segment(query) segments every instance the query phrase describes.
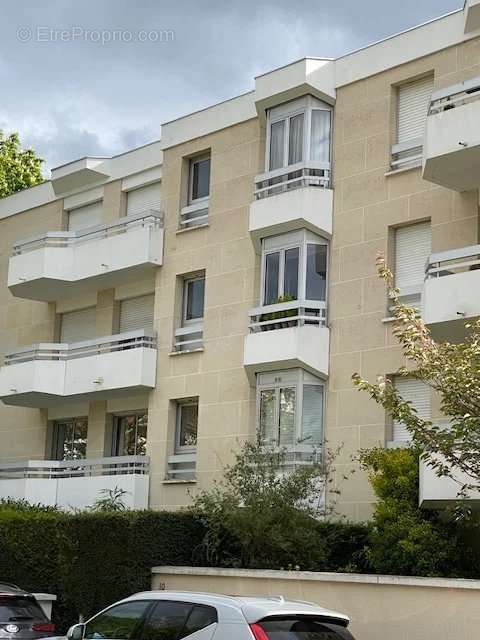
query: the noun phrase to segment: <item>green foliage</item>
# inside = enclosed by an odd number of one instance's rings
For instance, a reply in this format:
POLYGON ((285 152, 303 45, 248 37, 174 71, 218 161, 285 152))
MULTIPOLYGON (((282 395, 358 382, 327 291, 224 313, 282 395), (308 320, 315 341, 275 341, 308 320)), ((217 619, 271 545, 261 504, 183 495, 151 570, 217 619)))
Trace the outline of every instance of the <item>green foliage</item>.
POLYGON ((369 478, 378 500, 374 512, 367 559, 376 573, 429 576, 460 576, 468 574, 473 568, 469 551, 462 538, 462 530, 459 525, 440 518, 439 513, 420 509, 418 505, 419 467, 420 450, 413 448, 388 449, 378 448, 362 452, 360 457, 363 468, 367 471, 369 478))
MULTIPOLYGON (((293 317, 297 316, 298 312, 297 309, 287 309, 289 310, 280 311, 264 314, 261 317, 261 321, 282 320, 286 318, 293 317)), ((278 304, 295 301, 297 299, 290 294, 286 294, 281 296, 277 298, 276 304, 278 304)))
POLYGON ((87 617, 113 602, 130 594, 150 588, 150 568, 156 565, 192 565, 192 550, 202 538, 203 530, 198 520, 190 514, 146 511, 88 512, 69 514, 40 506, 28 508, 23 502, 17 506, 11 501, 0 505, 0 576, 5 580, 13 582, 28 590, 55 593, 60 597, 54 608, 54 620, 59 631, 64 631, 82 614, 87 617))
POLYGON ((127 508, 123 498, 129 492, 117 486, 113 489, 104 489, 100 491, 100 497, 97 498, 91 508, 93 511, 102 512, 112 512, 123 511, 127 508))
POLYGON ((480 320, 466 325, 467 335, 464 343, 435 342, 416 309, 402 304, 399 295, 399 291, 394 286, 393 275, 386 265, 383 257, 379 256, 377 263, 379 276, 384 280, 392 303, 396 320, 394 331, 410 366, 399 369, 398 374, 412 377, 421 380, 431 387, 438 396, 442 413, 449 421, 448 428, 441 424, 421 418, 409 402, 404 400, 389 380, 381 377, 374 383, 370 383, 357 374, 352 377, 358 389, 365 391, 395 419, 405 425, 416 445, 420 447, 423 458, 436 472, 438 476, 447 476, 458 483, 458 499, 464 498, 469 490, 480 489, 480 320))
POLYGON ((22 149, 20 143, 19 137, 17 133, 13 133, 7 137, 0 129, 0 198, 43 182, 43 178, 41 170, 43 160, 37 157, 35 153, 32 149, 22 149))
POLYGON ((246 442, 235 456, 235 462, 224 470, 224 478, 209 490, 203 491, 195 497, 193 511, 199 515, 206 528, 206 535, 199 550, 200 556, 210 564, 235 564, 245 567, 267 567, 272 568, 301 566, 313 570, 319 570, 326 565, 326 549, 324 540, 318 534, 318 516, 322 514, 322 497, 328 478, 328 464, 308 464, 285 474, 285 452, 266 448, 260 443, 246 442))

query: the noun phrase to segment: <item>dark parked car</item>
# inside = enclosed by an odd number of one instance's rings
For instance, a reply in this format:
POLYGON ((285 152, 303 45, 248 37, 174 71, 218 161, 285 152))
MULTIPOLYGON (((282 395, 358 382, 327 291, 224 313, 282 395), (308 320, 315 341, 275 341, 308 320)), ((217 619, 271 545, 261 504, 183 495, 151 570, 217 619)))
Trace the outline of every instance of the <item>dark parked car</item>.
POLYGON ((34 640, 55 635, 55 626, 48 618, 39 604, 33 595, 20 589, 15 585, 0 581, 0 640, 34 640))

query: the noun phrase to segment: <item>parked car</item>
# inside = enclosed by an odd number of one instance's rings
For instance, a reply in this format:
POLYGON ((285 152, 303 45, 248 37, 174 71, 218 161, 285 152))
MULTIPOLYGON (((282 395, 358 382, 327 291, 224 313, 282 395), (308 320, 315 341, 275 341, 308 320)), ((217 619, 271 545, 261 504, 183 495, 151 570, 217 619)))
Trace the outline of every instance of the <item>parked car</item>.
POLYGON ((54 635, 55 628, 33 595, 10 583, 0 582, 0 640, 34 640, 54 635))
POLYGON ((238 597, 200 593, 157 591, 136 594, 110 606, 84 623, 77 624, 70 628, 67 634, 67 640, 267 640, 355 640, 347 628, 350 619, 345 615, 324 609, 312 603, 287 600, 282 597, 238 597))

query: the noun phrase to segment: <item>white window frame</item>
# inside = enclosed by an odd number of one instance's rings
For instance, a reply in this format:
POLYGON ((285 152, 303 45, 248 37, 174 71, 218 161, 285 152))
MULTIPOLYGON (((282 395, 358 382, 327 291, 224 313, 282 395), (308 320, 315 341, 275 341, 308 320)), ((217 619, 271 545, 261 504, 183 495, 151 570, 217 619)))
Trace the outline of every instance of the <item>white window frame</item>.
MULTIPOLYGON (((302 450, 310 450, 323 447, 325 439, 326 390, 326 382, 322 379, 301 369, 290 370, 262 373, 257 374, 256 397, 256 417, 257 433, 261 441, 262 437, 260 419, 261 395, 263 391, 275 390, 275 424, 279 425, 280 403, 280 389, 295 388, 295 434, 294 443, 281 447, 290 450, 298 451, 302 450), (323 391, 323 401, 321 421, 322 429, 320 444, 311 444, 307 441, 302 441, 303 397, 303 387, 310 385, 322 386, 323 391), (272 377, 272 381, 261 381, 267 377, 272 377)), ((264 443, 268 446, 279 447, 278 441, 274 443, 264 443)))
POLYGON ((197 397, 185 400, 176 400, 176 420, 175 435, 174 454, 195 453, 197 449, 197 445, 180 445, 181 425, 181 421, 183 408, 189 406, 197 406, 197 442, 198 440, 198 415, 199 401, 197 397))
POLYGON ((265 156, 265 169, 266 173, 278 171, 290 167, 316 162, 311 160, 311 133, 312 111, 317 110, 330 112, 330 127, 331 133, 329 149, 329 160, 328 164, 331 165, 332 148, 333 126, 332 108, 312 96, 308 95, 299 100, 295 100, 284 104, 281 108, 273 108, 268 111, 267 122, 265 156), (300 114, 304 114, 303 137, 303 157, 301 161, 295 164, 289 165, 288 160, 289 145, 290 123, 291 118, 300 114), (271 131, 272 125, 284 121, 284 138, 283 161, 282 167, 275 169, 270 169, 270 157, 271 131), (278 115, 274 114, 279 111, 278 115))
POLYGON ((300 231, 270 237, 262 240, 261 276, 260 283, 261 288, 260 297, 261 305, 266 307, 266 296, 266 257, 271 254, 280 253, 278 297, 284 296, 285 251, 299 247, 298 295, 296 300, 302 301, 306 301, 307 248, 309 244, 313 244, 322 245, 327 247, 327 264, 325 302, 327 306, 329 289, 328 285, 329 275, 329 265, 330 251, 329 242, 324 238, 305 229, 300 231))
POLYGON ((196 281, 203 280, 204 282, 204 304, 205 302, 205 275, 201 275, 197 276, 184 278, 183 282, 182 303, 182 327, 187 327, 192 325, 201 324, 203 323, 204 316, 200 317, 202 318, 187 319, 186 314, 187 314, 188 294, 188 283, 196 281))
POLYGON ((194 172, 193 168, 195 164, 204 161, 208 159, 210 162, 210 172, 211 170, 211 156, 210 152, 202 155, 194 157, 189 159, 188 193, 187 203, 188 207, 195 205, 208 205, 210 194, 210 180, 209 183, 209 193, 207 196, 199 198, 193 198, 193 176, 194 172))

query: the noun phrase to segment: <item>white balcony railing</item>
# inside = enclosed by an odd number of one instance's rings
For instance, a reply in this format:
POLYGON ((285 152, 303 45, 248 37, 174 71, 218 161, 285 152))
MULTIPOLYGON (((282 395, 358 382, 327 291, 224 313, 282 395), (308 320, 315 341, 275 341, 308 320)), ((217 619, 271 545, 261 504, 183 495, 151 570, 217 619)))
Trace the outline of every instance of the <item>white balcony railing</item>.
POLYGON ((431 255, 428 260, 426 266, 426 278, 437 278, 480 269, 480 245, 474 245, 468 247, 440 252, 431 255))
POLYGON ((199 350, 203 348, 203 322, 189 325, 179 328, 175 331, 174 352, 183 352, 199 350))
POLYGON ((249 311, 250 322, 249 327, 251 333, 255 333, 261 331, 271 331, 279 329, 308 325, 322 327, 326 327, 326 303, 317 301, 291 301, 254 308, 249 311))
POLYGON ((63 248, 112 237, 128 232, 132 229, 139 227, 163 228, 163 214, 156 211, 150 210, 142 213, 121 218, 117 221, 108 225, 100 225, 76 231, 55 231, 49 232, 15 243, 13 246, 12 256, 16 256, 45 247, 54 248, 63 248))
POLYGON ((119 456, 94 459, 83 459, 63 461, 51 460, 30 460, 0 464, 0 498, 22 499, 32 503, 39 503, 67 509, 84 508, 91 505, 102 495, 102 491, 119 488, 124 491, 122 499, 128 508, 148 508, 149 460, 148 456, 119 456))
POLYGON ((392 170, 397 170, 413 166, 421 166, 423 155, 423 137, 419 137, 405 142, 393 145, 391 149, 391 166, 392 170))
POLYGON ((209 205, 209 199, 208 197, 199 202, 183 207, 180 213, 180 229, 187 229, 205 225, 208 223, 209 205))
POLYGON ((5 355, 4 365, 0 369, 0 397, 4 403, 13 405, 42 408, 54 404, 63 398, 107 397, 124 392, 143 392, 155 387, 156 376, 157 344, 156 334, 150 330, 138 330, 70 344, 56 343, 43 343, 20 348, 5 355))
POLYGON ((194 481, 196 477, 196 452, 192 452, 190 453, 183 453, 171 455, 168 459, 167 480, 186 481, 194 481))
POLYGON ((293 165, 264 173, 255 177, 255 190, 254 195, 256 201, 270 196, 304 187, 312 187, 331 188, 331 167, 330 163, 316 162, 311 161, 298 163, 293 165))
POLYGON ((480 79, 479 77, 436 91, 432 96, 429 109, 429 116, 447 111, 480 99, 480 79))

